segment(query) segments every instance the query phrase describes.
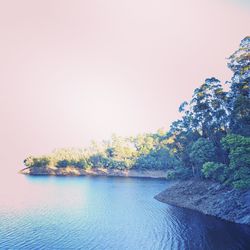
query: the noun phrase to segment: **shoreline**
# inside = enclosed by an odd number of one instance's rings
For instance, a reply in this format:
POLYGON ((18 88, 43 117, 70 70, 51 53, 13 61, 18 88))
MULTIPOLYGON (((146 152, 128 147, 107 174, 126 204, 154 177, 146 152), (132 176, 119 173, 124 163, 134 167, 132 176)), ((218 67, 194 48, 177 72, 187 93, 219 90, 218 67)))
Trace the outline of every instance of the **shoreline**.
POLYGON ((33 175, 54 176, 95 176, 126 177, 147 178, 162 179, 166 179, 166 175, 165 171, 161 170, 125 170, 111 169, 101 168, 83 169, 72 167, 61 168, 51 167, 44 167, 40 168, 25 168, 18 172, 21 174, 28 175, 33 175))
POLYGON ((250 226, 250 190, 236 190, 232 188, 223 186, 221 184, 209 181, 199 181, 189 180, 187 181, 176 181, 165 190, 154 197, 155 199, 159 201, 173 206, 185 208, 197 211, 202 213, 206 215, 210 215, 225 220, 240 224, 244 224, 250 226))
MULTIPOLYGON (((170 182, 166 189, 155 196, 154 198, 159 201, 174 206, 194 210, 206 215, 210 215, 228 221, 240 224, 244 224, 250 226, 250 190, 236 190, 232 188, 224 186, 216 182, 200 180, 201 181, 193 180, 189 180, 185 181, 181 180, 168 181, 170 182)), ((76 176, 117 177, 165 179, 166 181, 166 173, 162 170, 124 170, 100 168, 82 169, 73 167, 59 168, 53 167, 31 168, 25 168, 18 172, 21 174, 36 176, 76 176)))

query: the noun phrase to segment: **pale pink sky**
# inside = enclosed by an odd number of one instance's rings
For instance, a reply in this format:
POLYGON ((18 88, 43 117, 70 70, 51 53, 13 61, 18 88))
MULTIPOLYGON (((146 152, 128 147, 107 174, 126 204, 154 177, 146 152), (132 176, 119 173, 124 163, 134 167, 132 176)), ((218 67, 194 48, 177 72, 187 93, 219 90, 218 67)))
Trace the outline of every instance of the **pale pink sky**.
POLYGON ((241 39, 250 34, 250 7, 247 1, 217 0, 128 0, 124 1, 120 0, 44 0, 40 1, 28 0, 0 0, 0 113, 1 117, 0 142, 1 159, 7 162, 11 159, 17 166, 27 155, 46 153, 58 147, 79 146, 87 145, 93 139, 107 139, 113 132, 122 135, 134 135, 140 133, 154 131, 161 127, 168 127, 171 122, 178 117, 177 109, 181 102, 190 98, 194 88, 207 77, 214 76, 222 80, 228 79, 232 75, 227 68, 225 59, 237 48, 241 39))

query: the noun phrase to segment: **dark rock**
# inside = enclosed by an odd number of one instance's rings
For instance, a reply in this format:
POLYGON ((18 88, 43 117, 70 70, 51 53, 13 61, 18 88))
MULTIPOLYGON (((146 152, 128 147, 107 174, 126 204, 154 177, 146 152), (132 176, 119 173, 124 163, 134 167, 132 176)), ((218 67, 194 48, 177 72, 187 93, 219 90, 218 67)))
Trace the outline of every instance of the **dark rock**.
POLYGON ((228 187, 226 187, 220 184, 209 181, 204 181, 191 180, 187 181, 182 181, 176 182, 167 188, 166 190, 155 196, 156 199, 162 202, 172 205, 191 209, 199 211, 206 214, 219 217, 219 218, 238 223, 250 225, 250 190, 246 191, 241 191, 228 187))

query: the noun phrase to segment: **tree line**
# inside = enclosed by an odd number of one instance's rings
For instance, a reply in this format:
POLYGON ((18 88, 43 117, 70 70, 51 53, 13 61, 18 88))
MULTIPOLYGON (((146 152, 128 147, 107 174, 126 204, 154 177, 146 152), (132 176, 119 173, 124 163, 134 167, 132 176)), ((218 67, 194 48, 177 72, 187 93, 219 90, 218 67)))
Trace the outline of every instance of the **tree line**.
POLYGON ((98 167, 119 169, 160 170, 166 171, 166 177, 170 179, 181 178, 185 179, 194 177, 214 180, 238 188, 250 188, 250 182, 250 61, 250 36, 242 40, 238 49, 228 59, 228 66, 234 74, 229 82, 222 83, 214 77, 207 78, 199 87, 195 89, 191 100, 183 102, 179 108, 181 118, 171 124, 169 131, 159 130, 155 133, 142 134, 135 137, 124 138, 113 134, 111 140, 100 143, 93 143, 89 148, 81 149, 62 149, 56 150, 49 155, 40 157, 28 157, 24 162, 27 167, 42 167, 50 165, 60 168, 71 166, 82 168, 91 168, 98 167))

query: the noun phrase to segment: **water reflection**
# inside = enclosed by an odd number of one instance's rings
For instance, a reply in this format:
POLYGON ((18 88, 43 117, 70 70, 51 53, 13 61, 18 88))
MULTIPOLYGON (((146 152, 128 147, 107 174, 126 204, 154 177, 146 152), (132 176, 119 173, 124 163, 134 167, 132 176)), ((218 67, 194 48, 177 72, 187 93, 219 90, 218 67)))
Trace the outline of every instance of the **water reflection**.
POLYGON ((121 249, 133 249, 137 250, 144 249, 245 249, 250 245, 249 239, 250 235, 249 228, 226 222, 188 210, 174 207, 156 201, 153 197, 167 186, 167 182, 163 180, 124 178, 92 177, 27 177, 19 175, 12 179, 16 179, 14 186, 12 182, 5 184, 5 189, 0 191, 4 195, 0 196, 0 249, 121 249))
POLYGON ((171 217, 172 228, 176 229, 175 235, 182 235, 182 242, 181 249, 226 249, 230 250, 239 249, 249 249, 250 243, 250 227, 237 224, 218 219, 214 217, 210 216, 203 215, 198 212, 187 209, 172 207, 166 211, 167 215, 166 221, 171 217))

